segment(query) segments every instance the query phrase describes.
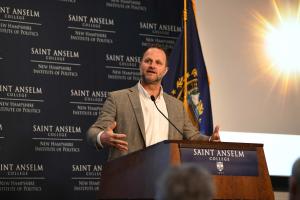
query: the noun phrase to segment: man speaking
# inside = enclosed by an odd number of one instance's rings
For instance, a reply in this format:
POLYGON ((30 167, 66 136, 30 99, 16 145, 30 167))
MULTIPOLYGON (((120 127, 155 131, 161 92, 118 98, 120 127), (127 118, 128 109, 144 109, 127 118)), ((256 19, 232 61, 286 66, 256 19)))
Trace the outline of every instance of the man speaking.
POLYGON ((114 159, 132 152, 136 151, 165 140, 180 140, 185 139, 189 140, 212 141, 220 141, 219 130, 218 125, 210 137, 202 135, 199 132, 192 124, 185 110, 181 101, 163 92, 161 84, 162 79, 168 71, 166 52, 161 48, 157 46, 155 47, 150 47, 145 51, 139 66, 141 75, 141 79, 134 87, 112 92, 108 96, 105 102, 98 118, 95 123, 91 126, 87 132, 88 140, 95 145, 97 149, 105 147, 110 147, 108 160, 114 159))

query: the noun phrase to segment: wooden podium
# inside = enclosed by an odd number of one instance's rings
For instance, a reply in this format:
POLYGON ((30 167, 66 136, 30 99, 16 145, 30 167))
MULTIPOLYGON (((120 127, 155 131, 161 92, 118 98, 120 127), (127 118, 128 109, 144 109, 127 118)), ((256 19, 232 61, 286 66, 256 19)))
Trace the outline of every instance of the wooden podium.
MULTIPOLYGON (((197 149, 201 148, 219 150, 228 150, 253 151, 257 158, 257 176, 231 175, 213 175, 213 179, 216 189, 216 194, 214 199, 252 199, 273 200, 274 196, 265 158, 262 144, 232 143, 216 143, 206 142, 184 141, 165 141, 136 152, 109 162, 104 165, 101 177, 100 189, 97 195, 97 199, 153 199, 155 194, 156 181, 168 167, 183 163, 181 156, 181 149, 197 149)), ((197 162, 200 166, 202 162, 197 162)))

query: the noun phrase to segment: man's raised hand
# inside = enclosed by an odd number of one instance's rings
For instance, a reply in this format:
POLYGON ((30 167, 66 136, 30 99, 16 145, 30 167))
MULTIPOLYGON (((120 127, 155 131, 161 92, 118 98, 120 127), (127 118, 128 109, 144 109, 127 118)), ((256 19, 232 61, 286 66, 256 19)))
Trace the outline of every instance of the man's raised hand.
POLYGON ((128 143, 123 139, 126 139, 126 134, 116 133, 113 132, 117 125, 115 121, 108 127, 107 127, 105 131, 101 134, 100 139, 101 143, 106 146, 111 146, 116 148, 120 150, 121 151, 128 151, 128 143))

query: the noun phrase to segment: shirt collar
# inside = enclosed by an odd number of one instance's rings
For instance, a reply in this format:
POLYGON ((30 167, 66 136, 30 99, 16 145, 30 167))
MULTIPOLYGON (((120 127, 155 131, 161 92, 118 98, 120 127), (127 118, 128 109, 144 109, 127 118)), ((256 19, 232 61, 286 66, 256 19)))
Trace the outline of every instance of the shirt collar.
MULTIPOLYGON (((150 95, 149 94, 143 87, 140 82, 139 80, 138 85, 138 89, 140 94, 145 97, 151 99, 150 95)), ((159 100, 162 96, 163 98, 163 89, 161 85, 160 88, 160 93, 158 97, 155 99, 159 100)))

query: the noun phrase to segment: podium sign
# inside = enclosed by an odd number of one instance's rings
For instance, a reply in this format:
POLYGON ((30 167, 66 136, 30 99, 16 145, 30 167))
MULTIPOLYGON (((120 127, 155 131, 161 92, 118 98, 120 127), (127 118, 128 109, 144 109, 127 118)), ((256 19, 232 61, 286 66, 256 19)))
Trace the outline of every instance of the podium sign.
POLYGON ((198 142, 200 141, 165 141, 136 152, 135 152, 106 163, 103 167, 101 186, 97 196, 98 199, 153 199, 155 196, 155 189, 157 180, 170 166, 179 165, 185 162, 195 162, 209 169, 213 174, 213 179, 216 189, 215 199, 255 199, 274 200, 274 196, 265 158, 262 144, 228 143, 198 142))
POLYGON ((180 148, 181 163, 193 162, 191 163, 197 163, 208 170, 212 175, 217 175, 238 176, 258 176, 257 159, 257 155, 256 150, 249 151, 245 150, 225 149, 201 148, 180 148))

